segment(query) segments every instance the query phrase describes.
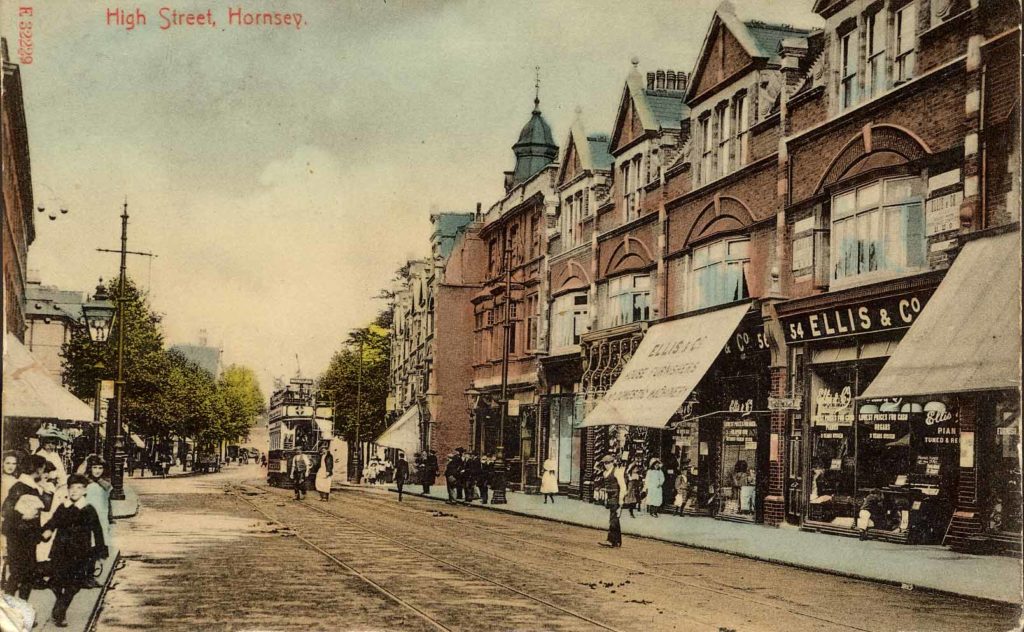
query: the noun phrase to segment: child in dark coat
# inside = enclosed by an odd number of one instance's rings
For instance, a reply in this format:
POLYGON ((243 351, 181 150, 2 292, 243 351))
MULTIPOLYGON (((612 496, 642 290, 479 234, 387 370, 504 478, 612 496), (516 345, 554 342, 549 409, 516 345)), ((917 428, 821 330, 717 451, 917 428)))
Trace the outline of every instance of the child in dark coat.
POLYGON ((44 537, 55 531, 51 555, 52 565, 50 586, 57 598, 52 612, 53 623, 59 627, 66 627, 65 619, 68 608, 76 593, 92 580, 94 560, 108 557, 108 551, 99 518, 94 507, 87 502, 84 496, 89 480, 84 476, 75 474, 68 478, 68 500, 61 504, 44 527, 44 537))
POLYGON ((36 548, 42 536, 40 513, 49 509, 45 502, 40 484, 47 460, 38 455, 30 455, 23 458, 19 466, 19 477, 11 487, 2 505, 2 532, 6 539, 7 562, 9 573, 5 580, 4 591, 27 601, 37 577, 36 548))

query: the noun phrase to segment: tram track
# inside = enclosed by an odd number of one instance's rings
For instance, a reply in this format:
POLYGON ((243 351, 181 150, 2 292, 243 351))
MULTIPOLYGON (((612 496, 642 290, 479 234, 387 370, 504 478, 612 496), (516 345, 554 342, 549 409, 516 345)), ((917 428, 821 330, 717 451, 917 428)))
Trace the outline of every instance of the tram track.
MULTIPOLYGON (((621 632, 618 628, 494 578, 465 567, 368 527, 357 521, 324 508, 301 502, 300 507, 336 522, 341 522, 362 533, 415 554, 462 576, 471 578, 515 595, 578 622, 584 622, 595 628, 615 632, 621 632)), ((458 629, 449 626, 427 608, 418 606, 372 578, 365 572, 339 558, 337 554, 318 544, 298 531, 297 526, 275 516, 261 507, 251 498, 237 490, 249 488, 259 494, 268 494, 266 489, 245 485, 232 485, 228 491, 249 505, 267 520, 289 530, 302 542, 336 565, 344 569, 403 608, 408 609, 435 629, 444 630, 458 629)), ((720 629, 710 622, 693 620, 709 630, 720 629)), ((545 618, 545 625, 551 623, 551 618, 545 618)))
MULTIPOLYGON (((676 576, 651 571, 649 567, 641 565, 629 565, 585 555, 562 548, 553 547, 534 540, 527 540, 516 536, 504 530, 496 529, 478 524, 473 524, 473 529, 490 533, 505 539, 512 540, 521 544, 543 549, 560 556, 569 556, 601 566, 616 568, 631 574, 642 574, 647 577, 670 582, 691 589, 739 601, 746 605, 753 604, 782 611, 788 614, 827 624, 837 629, 853 630, 859 632, 875 632, 869 628, 865 628, 820 616, 754 597, 749 590, 724 584, 719 588, 702 583, 683 580, 676 576)), ((369 498, 369 494, 363 493, 360 498, 367 503, 394 511, 422 514, 422 511, 398 507, 395 503, 369 498)), ((515 560, 497 554, 489 550, 466 546, 463 541, 462 546, 475 552, 497 558, 507 562, 514 562, 515 560)), ((442 531, 441 527, 430 525, 436 531, 442 531)), ((324 512, 317 506, 312 508, 324 512)), ((710 622, 700 621, 710 626, 710 622)))

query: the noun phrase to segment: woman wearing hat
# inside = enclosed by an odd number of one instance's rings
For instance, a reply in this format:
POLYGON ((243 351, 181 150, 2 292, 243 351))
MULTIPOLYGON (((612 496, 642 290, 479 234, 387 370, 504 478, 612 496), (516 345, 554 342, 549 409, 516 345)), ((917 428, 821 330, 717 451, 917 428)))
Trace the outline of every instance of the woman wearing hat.
POLYGON ((645 481, 645 488, 647 492, 646 500, 648 513, 656 518, 663 502, 663 485, 665 481, 665 477, 660 459, 654 458, 650 462, 650 466, 646 474, 645 481))
POLYGON ((611 455, 605 455, 602 459, 603 475, 601 480, 605 495, 605 503, 609 511, 609 525, 607 541, 599 543, 603 546, 612 547, 621 547, 622 541, 620 520, 619 520, 626 489, 625 476, 625 468, 621 465, 616 463, 615 458, 611 455))

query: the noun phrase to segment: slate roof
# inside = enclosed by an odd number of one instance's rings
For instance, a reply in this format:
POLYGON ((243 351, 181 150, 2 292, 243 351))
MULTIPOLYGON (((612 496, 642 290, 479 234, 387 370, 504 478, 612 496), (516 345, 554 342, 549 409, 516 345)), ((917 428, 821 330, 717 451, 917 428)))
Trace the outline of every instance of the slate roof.
POLYGON ((586 138, 590 153, 590 157, 593 169, 600 170, 609 170, 614 160, 613 156, 609 152, 610 140, 608 134, 590 134, 586 138))
POLYGON ((654 90, 645 89, 643 92, 647 100, 649 108, 662 129, 680 129, 682 120, 689 117, 689 110, 684 103, 684 91, 654 90))
POLYGON ((750 35, 760 56, 767 58, 772 63, 777 63, 781 60, 778 55, 779 44, 783 39, 791 37, 805 37, 810 33, 810 29, 802 29, 785 25, 770 24, 760 21, 752 20, 743 23, 750 35))

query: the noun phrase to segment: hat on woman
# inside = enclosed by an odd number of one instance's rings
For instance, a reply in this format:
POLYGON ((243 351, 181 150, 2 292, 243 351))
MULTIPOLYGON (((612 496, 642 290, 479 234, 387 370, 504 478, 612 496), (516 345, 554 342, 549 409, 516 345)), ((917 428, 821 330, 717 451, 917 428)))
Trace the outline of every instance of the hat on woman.
POLYGON ((606 454, 608 455, 603 456, 600 461, 602 463, 611 463, 615 461, 615 457, 609 454, 606 454))
POLYGON ((661 465, 662 463, 661 459, 656 458, 652 458, 649 463, 650 467, 652 467, 656 464, 661 465))

